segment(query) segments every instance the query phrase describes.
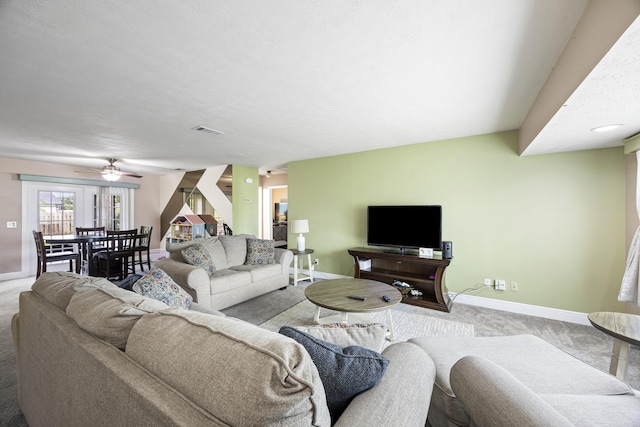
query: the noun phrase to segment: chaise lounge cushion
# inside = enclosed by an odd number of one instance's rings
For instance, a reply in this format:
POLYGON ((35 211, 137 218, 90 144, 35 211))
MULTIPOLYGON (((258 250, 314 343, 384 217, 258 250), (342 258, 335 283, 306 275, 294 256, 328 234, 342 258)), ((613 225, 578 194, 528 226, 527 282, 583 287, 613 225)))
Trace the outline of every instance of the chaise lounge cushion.
POLYGON ((459 360, 470 355, 486 358, 503 368, 533 392, 539 394, 596 395, 619 395, 631 393, 631 388, 620 380, 596 369, 537 337, 530 335, 518 335, 514 336, 482 337, 443 337, 413 338, 408 341, 421 347, 433 360, 436 366, 436 377, 429 415, 430 419, 437 417, 444 417, 451 420, 458 425, 469 425, 469 416, 453 391, 450 382, 451 367, 459 360))
POLYGON ((130 334, 126 352, 130 357, 148 369, 206 411, 214 415, 225 425, 263 426, 288 425, 329 425, 329 418, 324 389, 314 363, 301 345, 283 336, 235 319, 215 316, 179 309, 172 309, 143 316, 136 324, 130 334))

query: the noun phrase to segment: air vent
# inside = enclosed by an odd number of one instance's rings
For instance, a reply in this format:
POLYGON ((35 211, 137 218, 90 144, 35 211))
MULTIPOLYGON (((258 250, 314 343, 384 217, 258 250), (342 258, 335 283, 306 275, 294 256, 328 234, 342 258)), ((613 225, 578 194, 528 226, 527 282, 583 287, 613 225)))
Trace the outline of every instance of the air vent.
POLYGON ((202 126, 197 126, 192 128, 192 130, 199 132, 208 133, 216 135, 220 135, 225 133, 224 132, 214 129, 202 126))

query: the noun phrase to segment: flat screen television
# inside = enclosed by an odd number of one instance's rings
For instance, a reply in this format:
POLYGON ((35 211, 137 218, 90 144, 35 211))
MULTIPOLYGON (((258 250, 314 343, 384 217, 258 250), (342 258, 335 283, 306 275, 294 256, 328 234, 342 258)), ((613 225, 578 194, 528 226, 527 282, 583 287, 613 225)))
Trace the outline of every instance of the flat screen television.
POLYGON ((371 246, 393 247, 402 249, 429 248, 440 250, 442 245, 442 207, 438 205, 416 205, 412 206, 368 206, 367 219, 367 244, 371 246))

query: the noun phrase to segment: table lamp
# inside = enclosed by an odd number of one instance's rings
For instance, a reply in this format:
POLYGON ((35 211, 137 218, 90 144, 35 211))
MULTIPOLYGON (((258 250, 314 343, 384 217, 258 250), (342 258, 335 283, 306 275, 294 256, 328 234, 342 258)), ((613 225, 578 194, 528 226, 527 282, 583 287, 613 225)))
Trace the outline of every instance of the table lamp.
POLYGON ((299 220, 294 220, 292 224, 292 233, 299 234, 297 238, 297 249, 299 253, 305 250, 305 238, 303 234, 309 232, 309 227, 308 220, 304 219, 299 220))

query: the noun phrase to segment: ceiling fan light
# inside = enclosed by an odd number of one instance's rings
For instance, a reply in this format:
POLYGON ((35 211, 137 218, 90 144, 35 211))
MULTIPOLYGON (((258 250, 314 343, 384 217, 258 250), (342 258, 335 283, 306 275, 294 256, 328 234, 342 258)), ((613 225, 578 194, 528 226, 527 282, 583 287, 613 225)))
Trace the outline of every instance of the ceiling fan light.
POLYGON ((102 174, 105 180, 113 182, 119 180, 121 176, 117 171, 107 171, 102 174))

